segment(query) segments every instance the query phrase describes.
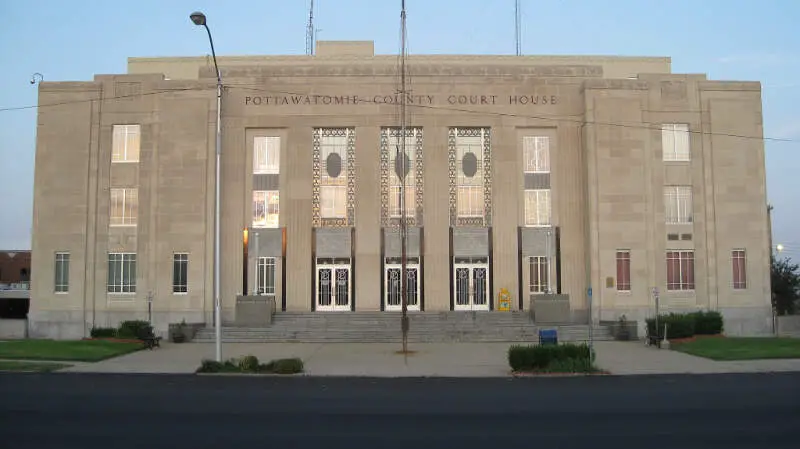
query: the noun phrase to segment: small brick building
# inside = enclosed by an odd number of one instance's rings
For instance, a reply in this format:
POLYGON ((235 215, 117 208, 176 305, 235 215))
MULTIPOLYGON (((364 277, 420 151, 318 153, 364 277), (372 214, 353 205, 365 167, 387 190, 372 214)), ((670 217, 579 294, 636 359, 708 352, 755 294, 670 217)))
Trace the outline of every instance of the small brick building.
POLYGON ((4 283, 7 284, 30 281, 31 267, 31 253, 29 250, 21 251, 0 250, 0 284, 4 283))

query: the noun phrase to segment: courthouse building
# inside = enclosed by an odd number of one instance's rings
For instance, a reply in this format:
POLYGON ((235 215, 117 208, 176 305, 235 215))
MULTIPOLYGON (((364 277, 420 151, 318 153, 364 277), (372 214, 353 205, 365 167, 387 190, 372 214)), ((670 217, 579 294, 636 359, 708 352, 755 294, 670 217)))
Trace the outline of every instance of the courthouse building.
MULTIPOLYGON (((570 322, 586 323, 590 303, 595 320, 642 319, 654 313, 656 294, 662 311, 720 310, 730 333, 768 333, 771 324, 769 253, 760 83, 712 80, 701 74, 673 74, 669 57, 412 55, 408 59, 408 116, 405 136, 400 132, 399 56, 374 54, 372 42, 320 41, 315 55, 218 57, 223 80, 221 190, 221 294, 223 323, 233 323, 237 295, 265 295, 275 299, 276 312, 351 313, 399 310, 400 247, 399 243, 401 148, 405 147, 409 309, 422 312, 463 311, 505 314, 498 294, 508 290, 511 310, 528 309, 535 296, 553 294, 569 300, 570 322)), ((93 326, 114 326, 124 319, 152 319, 159 329, 178 321, 213 323, 216 80, 213 59, 206 57, 129 58, 127 74, 96 75, 92 81, 42 82, 39 88, 32 252, 31 335, 81 337, 93 326)))

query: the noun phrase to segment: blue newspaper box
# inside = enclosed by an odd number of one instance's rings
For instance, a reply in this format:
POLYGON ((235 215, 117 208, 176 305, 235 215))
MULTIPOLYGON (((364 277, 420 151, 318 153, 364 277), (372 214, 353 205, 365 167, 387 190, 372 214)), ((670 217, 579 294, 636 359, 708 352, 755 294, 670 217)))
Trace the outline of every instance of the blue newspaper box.
POLYGON ((540 329, 539 332, 539 344, 558 344, 557 331, 556 329, 540 329))

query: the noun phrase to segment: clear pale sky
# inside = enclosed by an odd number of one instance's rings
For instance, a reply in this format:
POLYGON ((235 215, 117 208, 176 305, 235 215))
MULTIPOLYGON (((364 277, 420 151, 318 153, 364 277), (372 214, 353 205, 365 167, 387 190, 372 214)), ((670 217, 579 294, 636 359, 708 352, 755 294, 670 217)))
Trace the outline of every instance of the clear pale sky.
MULTIPOLYGON (((128 56, 171 56, 209 54, 206 32, 190 23, 188 15, 196 9, 206 13, 219 55, 304 54, 309 0, 141 0, 134 2, 41 0, 34 2, 4 0, 0 2, 0 86, 0 169, 0 249, 30 249, 36 108, 5 111, 1 108, 37 105, 37 88, 29 83, 34 72, 40 72, 47 81, 90 81, 95 74, 125 73, 128 56)), ((761 81, 763 90, 764 136, 794 140, 790 142, 765 142, 769 201, 774 205, 773 224, 774 242, 785 245, 785 255, 800 260, 800 202, 795 187, 800 165, 800 25, 800 2, 785 0, 670 0, 570 0, 548 1, 523 0, 523 54, 670 56, 674 73, 706 73, 710 79, 761 81)), ((411 53, 444 54, 514 54, 514 0, 407 0, 409 47, 411 53)), ((397 54, 399 47, 399 0, 315 0, 315 23, 318 40, 374 40, 377 54, 397 54)))

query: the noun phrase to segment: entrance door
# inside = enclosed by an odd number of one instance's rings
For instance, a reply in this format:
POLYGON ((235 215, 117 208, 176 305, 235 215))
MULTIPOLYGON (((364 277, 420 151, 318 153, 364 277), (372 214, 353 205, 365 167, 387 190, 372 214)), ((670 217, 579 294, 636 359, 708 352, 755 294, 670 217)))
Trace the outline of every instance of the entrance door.
MULTIPOLYGON (((384 273, 384 282, 385 288, 384 292, 385 310, 390 311, 397 311, 402 310, 401 278, 402 272, 402 267, 400 258, 387 258, 384 273)), ((421 275, 419 263, 419 258, 413 257, 407 259, 406 267, 407 279, 406 283, 407 299, 407 309, 416 311, 420 310, 420 285, 421 275)))
POLYGON ((316 311, 351 311, 351 268, 349 259, 318 259, 316 269, 316 311))
POLYGON ((454 265, 454 310, 489 310, 488 283, 488 262, 486 258, 455 258, 454 265))

